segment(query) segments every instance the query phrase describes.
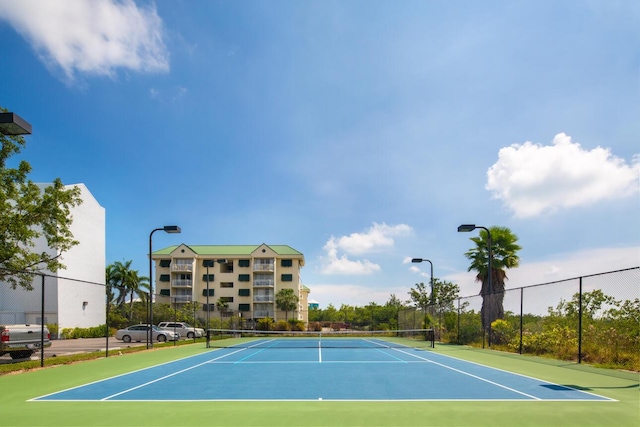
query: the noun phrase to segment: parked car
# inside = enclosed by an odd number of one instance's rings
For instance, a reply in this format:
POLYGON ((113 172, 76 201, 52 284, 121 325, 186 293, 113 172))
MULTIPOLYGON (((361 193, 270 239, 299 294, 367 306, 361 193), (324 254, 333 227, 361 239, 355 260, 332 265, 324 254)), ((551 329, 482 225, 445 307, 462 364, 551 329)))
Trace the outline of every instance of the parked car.
MULTIPOLYGON (((133 341, 139 342, 146 341, 149 333, 149 325, 143 324, 139 324, 128 327, 124 329, 121 329, 116 332, 116 339, 124 341, 126 343, 133 341)), ((153 341, 163 342, 168 341, 177 341, 181 335, 172 331, 164 330, 152 324, 153 341)))
POLYGON ((12 359, 16 359, 29 358, 34 354, 36 350, 41 349, 42 346, 47 347, 51 346, 50 337, 50 332, 46 326, 38 325, 21 324, 17 325, 8 325, 2 324, 0 327, 0 356, 8 353, 12 359))
POLYGON ((190 339, 204 337, 205 333, 204 329, 194 327, 185 322, 160 322, 157 326, 164 330, 174 331, 179 333, 181 337, 186 337, 190 339))

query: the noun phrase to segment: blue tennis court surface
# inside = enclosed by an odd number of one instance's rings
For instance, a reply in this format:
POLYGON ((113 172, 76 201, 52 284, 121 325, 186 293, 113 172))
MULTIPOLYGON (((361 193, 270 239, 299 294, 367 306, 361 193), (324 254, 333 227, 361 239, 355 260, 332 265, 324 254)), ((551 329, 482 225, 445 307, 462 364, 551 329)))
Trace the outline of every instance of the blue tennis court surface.
POLYGON ((270 340, 263 340, 247 346, 215 349, 204 353, 33 399, 39 401, 237 401, 265 400, 292 401, 302 400, 348 401, 412 401, 446 400, 475 401, 487 400, 514 401, 612 401, 610 399, 572 388, 457 359, 431 351, 409 347, 391 347, 375 340, 366 340, 367 349, 354 345, 343 348, 310 343, 302 347, 286 349, 275 347, 270 340))

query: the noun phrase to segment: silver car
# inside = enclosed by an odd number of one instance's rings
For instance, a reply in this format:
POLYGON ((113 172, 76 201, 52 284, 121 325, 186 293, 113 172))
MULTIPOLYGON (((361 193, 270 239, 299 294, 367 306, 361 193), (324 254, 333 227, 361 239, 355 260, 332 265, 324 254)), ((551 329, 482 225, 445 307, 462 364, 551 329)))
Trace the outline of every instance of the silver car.
MULTIPOLYGON (((140 342, 148 340, 149 329, 149 325, 140 324, 128 327, 124 329, 121 329, 116 332, 116 339, 124 341, 126 343, 133 341, 140 342)), ((163 342, 168 341, 175 341, 179 339, 179 333, 175 333, 172 331, 163 330, 154 325, 152 327, 153 341, 163 342)))

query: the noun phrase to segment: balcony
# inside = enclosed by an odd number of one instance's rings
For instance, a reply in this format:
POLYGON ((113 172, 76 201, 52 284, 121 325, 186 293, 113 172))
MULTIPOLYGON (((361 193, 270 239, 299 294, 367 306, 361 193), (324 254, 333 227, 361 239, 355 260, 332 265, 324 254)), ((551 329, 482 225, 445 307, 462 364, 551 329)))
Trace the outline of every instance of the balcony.
POLYGON ((187 303, 192 301, 190 300, 192 300, 190 295, 178 295, 176 296, 172 296, 171 299, 176 303, 187 303))
POLYGON ((253 302, 260 303, 272 303, 274 300, 274 296, 272 295, 254 295, 253 302))
POLYGON ((274 280, 272 279, 257 279, 253 281, 253 286, 256 287, 268 287, 273 288, 274 286, 274 280))
POLYGON ((174 287, 190 288, 194 285, 192 280, 182 279, 176 279, 171 281, 171 286, 174 287))
POLYGON ((187 264, 180 264, 172 263, 171 266, 171 271, 177 272, 181 272, 186 271, 188 272, 193 270, 193 266, 191 263, 187 264))
POLYGON ((274 263, 254 263, 253 267, 253 271, 262 271, 273 272, 274 270, 274 263))

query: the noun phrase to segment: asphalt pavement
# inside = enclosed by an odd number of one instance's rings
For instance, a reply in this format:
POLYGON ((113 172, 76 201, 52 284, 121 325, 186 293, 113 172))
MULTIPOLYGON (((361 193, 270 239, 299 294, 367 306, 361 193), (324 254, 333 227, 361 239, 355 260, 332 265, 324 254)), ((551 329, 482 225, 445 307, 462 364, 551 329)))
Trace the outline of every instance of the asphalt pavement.
MULTIPOLYGON (((52 345, 44 350, 45 357, 52 357, 70 354, 84 353, 98 351, 105 351, 107 348, 107 338, 79 338, 77 339, 57 339, 51 341, 52 345)), ((138 342, 125 343, 110 336, 108 343, 109 351, 133 347, 146 346, 146 342, 138 342)), ((39 357, 39 351, 34 356, 39 357)))
MULTIPOLYGON (((45 358, 54 357, 65 355, 83 353, 88 353, 98 351, 105 351, 107 348, 107 338, 81 338, 79 339, 71 339, 61 340, 59 339, 51 340, 52 345, 44 349, 44 354, 45 358)), ((110 336, 108 343, 109 352, 118 350, 124 348, 146 346, 146 342, 139 342, 125 343, 110 336)), ((0 364, 9 363, 20 361, 26 360, 22 359, 13 360, 8 353, 0 357, 0 364)), ((38 350, 32 355, 31 360, 40 360, 40 351, 38 350)))

